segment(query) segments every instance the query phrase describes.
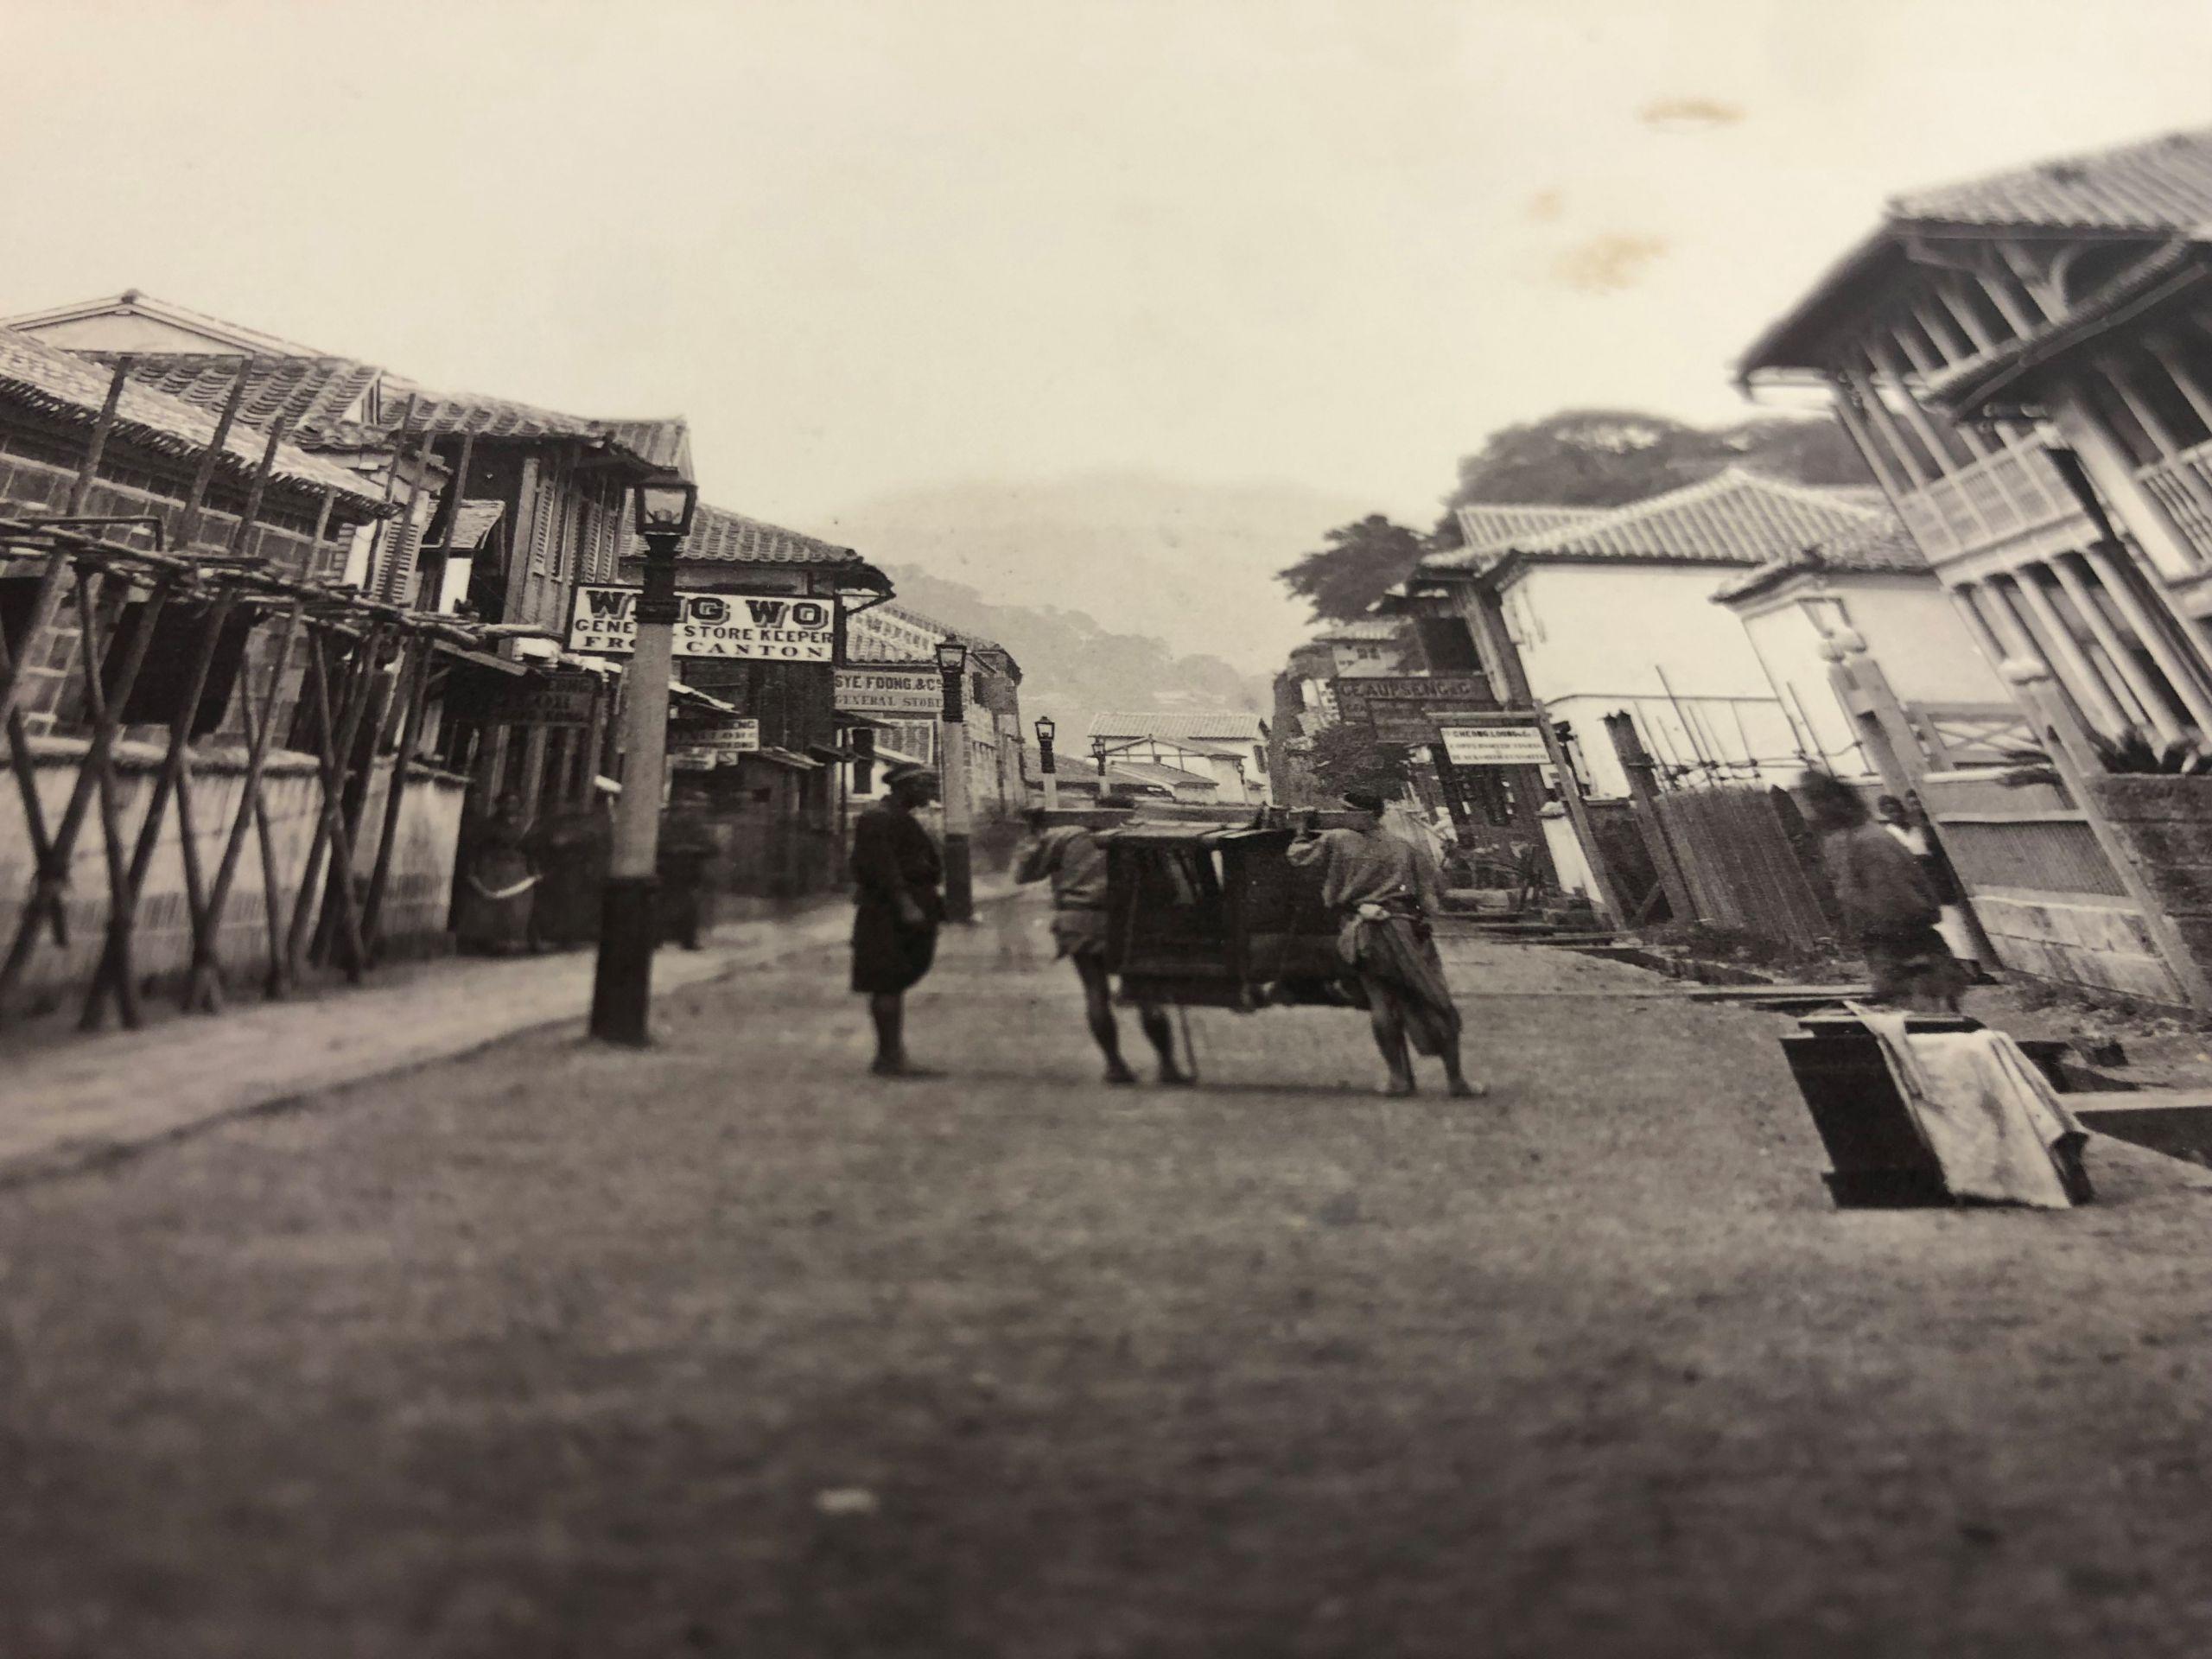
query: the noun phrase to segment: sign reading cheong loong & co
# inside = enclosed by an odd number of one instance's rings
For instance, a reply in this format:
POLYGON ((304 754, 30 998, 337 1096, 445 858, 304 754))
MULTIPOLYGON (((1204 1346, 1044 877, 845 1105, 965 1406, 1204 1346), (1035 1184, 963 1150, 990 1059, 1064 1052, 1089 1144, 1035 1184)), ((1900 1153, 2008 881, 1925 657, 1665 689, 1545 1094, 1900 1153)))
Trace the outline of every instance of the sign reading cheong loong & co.
POLYGON ((939 715, 943 700, 942 675, 933 665, 916 668, 839 667, 836 673, 835 707, 837 712, 895 718, 899 716, 934 719, 939 715))
MULTIPOLYGON (((677 656, 828 664, 834 659, 836 614, 835 599, 702 593, 679 594, 683 613, 675 626, 672 648, 677 656)), ((582 653, 627 656, 635 652, 637 588, 583 585, 577 589, 569 638, 569 649, 582 653)))
POLYGON ((1439 721, 1449 762, 1455 766, 1507 766, 1546 765, 1550 758, 1540 727, 1529 721, 1467 724, 1444 723, 1451 718, 1447 715, 1439 721))

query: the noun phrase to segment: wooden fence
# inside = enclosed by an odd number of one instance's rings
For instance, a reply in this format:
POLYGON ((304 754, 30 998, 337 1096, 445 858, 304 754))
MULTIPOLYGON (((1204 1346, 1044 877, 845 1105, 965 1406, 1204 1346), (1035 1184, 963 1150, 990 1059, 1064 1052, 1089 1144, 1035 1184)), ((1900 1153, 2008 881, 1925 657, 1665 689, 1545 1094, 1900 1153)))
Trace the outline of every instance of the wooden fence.
POLYGON ((1681 918, 1731 928, 1780 944, 1807 944, 1839 935, 1839 908, 1819 865, 1805 827, 1786 793, 1769 786, 1745 785, 1669 791, 1650 797, 1645 824, 1655 824, 1664 846, 1652 849, 1655 863, 1671 861, 1694 916, 1681 918))

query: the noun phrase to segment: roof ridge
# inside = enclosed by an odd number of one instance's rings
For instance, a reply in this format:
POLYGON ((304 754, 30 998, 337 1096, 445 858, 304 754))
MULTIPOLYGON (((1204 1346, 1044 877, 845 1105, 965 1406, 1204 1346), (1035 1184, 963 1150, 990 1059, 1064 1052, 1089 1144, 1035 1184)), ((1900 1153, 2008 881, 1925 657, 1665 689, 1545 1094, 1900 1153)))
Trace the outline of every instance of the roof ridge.
POLYGON ((2167 130, 2149 136, 2060 154, 2016 165, 1952 179, 1895 194, 1884 200, 1885 215, 1893 220, 1938 223, 1952 222, 1944 213, 1918 210, 1916 203, 1931 208, 1964 191, 1985 188, 2012 181, 2035 180, 2062 185, 2082 183, 2089 168, 2152 155, 2161 149, 2187 150, 2212 144, 2212 126, 2167 130))

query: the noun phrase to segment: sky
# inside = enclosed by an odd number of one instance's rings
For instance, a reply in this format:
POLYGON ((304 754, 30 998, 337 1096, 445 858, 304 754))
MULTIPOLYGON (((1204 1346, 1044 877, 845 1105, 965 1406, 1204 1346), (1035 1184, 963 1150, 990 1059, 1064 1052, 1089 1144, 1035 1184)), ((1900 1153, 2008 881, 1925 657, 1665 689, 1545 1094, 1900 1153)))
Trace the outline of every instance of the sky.
POLYGON ((1500 424, 1593 403, 1718 422, 1742 414, 1730 361, 1904 189, 2211 120, 2212 9, 2196 0, 441 0, 0 1, 1 315, 132 287, 422 380, 601 416, 686 414, 708 498, 804 528, 904 488, 1118 474, 1310 487, 1427 523, 1460 456, 1500 424))

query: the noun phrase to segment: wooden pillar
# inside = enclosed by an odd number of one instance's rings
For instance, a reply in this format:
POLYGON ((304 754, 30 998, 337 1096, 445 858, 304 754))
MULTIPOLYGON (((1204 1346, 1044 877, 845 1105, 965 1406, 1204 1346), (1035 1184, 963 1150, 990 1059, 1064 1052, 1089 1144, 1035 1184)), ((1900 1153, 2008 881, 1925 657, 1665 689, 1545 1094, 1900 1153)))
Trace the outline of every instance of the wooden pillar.
POLYGON ((2145 649, 2179 698, 2200 731, 2212 732, 2212 690, 2208 690, 2202 661, 2192 642, 2186 651, 2177 643, 2168 621, 2139 592, 2126 559, 2101 545, 2085 550, 2083 556, 2138 635, 2145 649))
POLYGON ((1641 829, 1675 921, 1686 925, 1699 919, 1691 891, 1661 814, 1654 775, 1655 763, 1640 740, 1631 714, 1623 711, 1605 716, 1605 723, 1627 780, 1633 811, 1641 829))
POLYGON ((2132 648, 2112 623, 2099 598, 2063 555, 2051 562, 2052 569, 2137 705, 2143 717, 2152 724, 2162 741, 2172 741, 2181 735, 2180 721, 2165 696, 2145 673, 2132 648))
POLYGON ((2086 710, 2091 724, 2114 737, 2123 733, 2131 722, 2113 696, 2098 666, 2088 658, 2037 578, 2035 567, 2030 566, 2012 572, 2013 583, 2049 647, 2044 660, 2058 659, 2053 667, 2063 667, 2059 682, 2086 710))
POLYGON ((1860 406, 1893 456, 1901 462, 1916 491, 1935 481, 1936 475, 1923 462, 1891 411, 1886 406, 1872 382, 1862 369, 1847 370, 1847 377, 1860 406))
POLYGON ((1858 406, 1855 395, 1840 376, 1829 376, 1834 406, 1839 417, 1893 505, 1912 487, 1898 480, 1891 457, 1869 427, 1864 411, 1858 406))
POLYGON ((1603 918, 1614 926, 1626 926, 1629 912, 1624 909, 1612 886, 1610 874, 1582 796, 1580 780, 1543 706, 1540 702, 1533 704, 1540 732, 1556 776, 1561 800, 1570 817, 1591 875, 1594 898, 1603 918))
POLYGON ((2133 464, 2078 386, 2055 387, 2046 398, 2051 419, 2100 493, 2112 504, 2153 567, 2169 581, 2196 575, 2205 560, 2161 503, 2136 477, 2133 464))

